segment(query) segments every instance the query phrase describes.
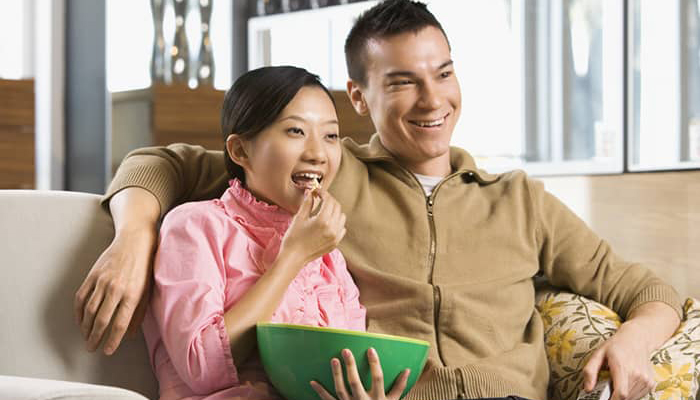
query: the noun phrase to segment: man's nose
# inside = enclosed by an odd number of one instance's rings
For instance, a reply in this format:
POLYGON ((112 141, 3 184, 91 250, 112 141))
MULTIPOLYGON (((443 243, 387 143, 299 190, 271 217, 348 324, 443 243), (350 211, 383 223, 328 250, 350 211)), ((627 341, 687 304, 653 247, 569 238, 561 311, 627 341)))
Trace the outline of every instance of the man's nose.
POLYGON ((421 108, 430 109, 439 109, 442 105, 442 95, 439 90, 438 86, 433 82, 427 82, 422 85, 419 101, 418 104, 421 108))

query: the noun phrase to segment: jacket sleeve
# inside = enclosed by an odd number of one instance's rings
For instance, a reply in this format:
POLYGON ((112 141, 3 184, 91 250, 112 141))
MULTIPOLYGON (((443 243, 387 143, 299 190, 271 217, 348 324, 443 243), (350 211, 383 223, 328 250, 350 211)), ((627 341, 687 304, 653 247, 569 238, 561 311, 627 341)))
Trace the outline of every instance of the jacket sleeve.
POLYGON ((159 245, 154 267, 155 282, 151 308, 165 348, 179 376, 196 394, 208 394, 220 389, 240 385, 230 348, 229 340, 224 321, 224 308, 226 281, 222 246, 225 241, 216 234, 221 231, 216 224, 221 224, 207 208, 202 209, 202 203, 192 203, 178 207, 166 216, 162 225, 159 245))
POLYGON ((647 302, 658 301, 668 304, 681 316, 681 303, 677 292, 647 269, 641 265, 624 261, 613 252, 610 245, 599 237, 580 219, 557 198, 544 190, 543 184, 539 181, 527 180, 537 220, 537 238, 540 254, 540 268, 551 284, 558 287, 565 287, 576 293, 593 299, 608 306, 626 318, 637 307, 647 302))
POLYGON ((223 151, 209 151, 200 146, 194 146, 179 143, 170 145, 166 147, 149 147, 137 149, 129 153, 120 165, 102 200, 102 206, 107 207, 112 196, 121 190, 128 187, 140 187, 149 191, 158 199, 162 216, 176 205, 188 201, 211 199, 219 197, 226 189, 229 178, 225 167, 223 151))
POLYGON ((339 282, 344 294, 344 303, 348 326, 349 329, 359 331, 366 331, 366 309, 361 304, 359 300, 360 293, 354 281, 347 268, 345 259, 340 251, 337 249, 330 253, 339 282))

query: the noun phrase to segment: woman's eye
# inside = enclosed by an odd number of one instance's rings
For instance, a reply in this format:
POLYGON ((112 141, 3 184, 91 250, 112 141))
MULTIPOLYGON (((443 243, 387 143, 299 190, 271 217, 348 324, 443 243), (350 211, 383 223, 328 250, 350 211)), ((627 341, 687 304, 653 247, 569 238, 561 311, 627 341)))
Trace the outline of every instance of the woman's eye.
POLYGON ((303 135, 304 133, 302 129, 294 127, 287 129, 287 132, 293 135, 303 135))
POLYGON ((326 137, 331 140, 337 140, 339 137, 340 136, 336 133, 333 133, 326 135, 326 137))

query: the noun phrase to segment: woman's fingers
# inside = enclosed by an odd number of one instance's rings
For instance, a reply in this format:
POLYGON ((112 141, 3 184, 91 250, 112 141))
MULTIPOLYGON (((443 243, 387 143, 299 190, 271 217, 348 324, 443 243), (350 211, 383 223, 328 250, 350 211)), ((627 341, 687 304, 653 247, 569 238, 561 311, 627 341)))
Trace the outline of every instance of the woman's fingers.
POLYGON ((343 357, 345 363, 347 375, 347 379, 351 390, 353 394, 357 394, 364 393, 365 389, 362 384, 354 357, 351 351, 345 348, 341 353, 343 357))
POLYGON ((340 362, 336 357, 331 360, 331 366, 332 372, 336 394, 340 400, 346 400, 350 398, 349 394, 345 385, 342 368, 340 362))
POLYGON ((410 369, 406 369, 396 380, 392 386, 392 388, 388 394, 387 392, 387 400, 399 400, 405 389, 407 385, 408 379, 410 375, 410 369))
POLYGON ((384 393, 384 381, 383 372, 379 358, 377 353, 374 348, 369 348, 367 352, 371 376, 371 391, 373 398, 380 398, 384 393))
POLYGON ((311 386, 316 392, 322 400, 336 400, 321 384, 315 381, 311 381, 310 384, 311 386))

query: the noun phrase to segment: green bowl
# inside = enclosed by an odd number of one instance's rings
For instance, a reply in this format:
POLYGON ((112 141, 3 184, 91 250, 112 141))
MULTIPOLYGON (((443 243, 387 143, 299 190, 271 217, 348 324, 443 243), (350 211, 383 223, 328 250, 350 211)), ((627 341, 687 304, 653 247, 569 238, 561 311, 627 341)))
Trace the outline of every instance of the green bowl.
POLYGON ((371 386, 371 376, 366 351, 371 347, 377 351, 382 367, 385 383, 385 393, 390 390, 396 377, 408 367, 411 371, 404 394, 414 385, 426 362, 429 346, 428 342, 403 337, 346 330, 287 324, 265 323, 257 323, 257 341, 263 365, 268 376, 275 388, 288 400, 307 400, 320 398, 310 385, 310 380, 316 380, 335 396, 334 384, 331 371, 330 360, 335 357, 342 361, 341 351, 346 348, 353 353, 363 385, 368 390, 371 386))

